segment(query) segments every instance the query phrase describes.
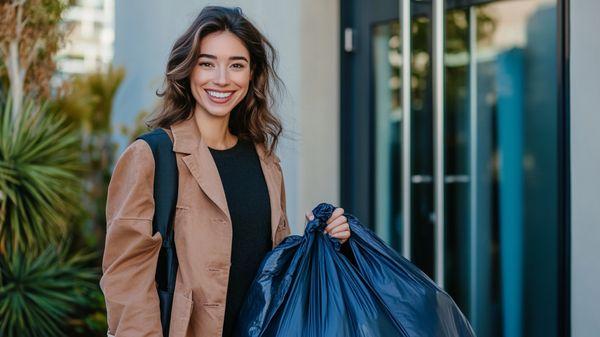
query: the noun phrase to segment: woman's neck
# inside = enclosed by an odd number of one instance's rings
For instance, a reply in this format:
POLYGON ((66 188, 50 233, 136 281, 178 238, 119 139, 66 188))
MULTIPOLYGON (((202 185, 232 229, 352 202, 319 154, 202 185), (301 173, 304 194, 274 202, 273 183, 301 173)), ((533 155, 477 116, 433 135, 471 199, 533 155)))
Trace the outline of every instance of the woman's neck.
POLYGON ((202 138, 208 147, 215 149, 226 149, 234 146, 237 142, 237 137, 229 131, 228 125, 230 114, 228 114, 222 117, 212 115, 197 107, 194 113, 194 118, 200 132, 202 138))

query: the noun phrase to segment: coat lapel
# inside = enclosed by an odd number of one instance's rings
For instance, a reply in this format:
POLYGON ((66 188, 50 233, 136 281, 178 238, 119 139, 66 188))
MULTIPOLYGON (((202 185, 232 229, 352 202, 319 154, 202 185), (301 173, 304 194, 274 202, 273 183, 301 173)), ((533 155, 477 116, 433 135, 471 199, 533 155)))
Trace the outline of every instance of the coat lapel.
MULTIPOLYGON (((218 207, 231 223, 231 219, 224 190, 216 164, 207 145, 202 138, 198 128, 194 119, 190 118, 172 125, 171 129, 173 136, 173 151, 185 154, 182 159, 197 183, 202 190, 213 202, 218 207)), ((255 143, 255 147, 260 159, 261 166, 266 183, 269 195, 271 212, 271 226, 273 245, 281 214, 281 179, 283 179, 281 173, 277 167, 275 155, 267 156, 264 145, 255 143)))
POLYGON ((272 157, 267 159, 266 152, 262 144, 255 144, 256 149, 260 159, 262 169, 265 179, 270 197, 271 219, 271 228, 273 247, 275 246, 275 238, 280 220, 282 207, 281 206, 281 179, 283 179, 281 173, 277 167, 275 161, 276 159, 272 157))

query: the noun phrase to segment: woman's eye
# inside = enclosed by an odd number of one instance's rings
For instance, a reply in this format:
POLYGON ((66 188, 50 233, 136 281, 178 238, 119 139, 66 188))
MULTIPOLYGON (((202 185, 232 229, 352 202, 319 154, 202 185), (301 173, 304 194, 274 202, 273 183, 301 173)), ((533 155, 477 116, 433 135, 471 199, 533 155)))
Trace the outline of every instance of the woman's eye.
POLYGON ((232 65, 234 68, 241 69, 245 66, 242 64, 234 64, 232 65))
POLYGON ((201 67, 208 66, 208 67, 212 66, 212 64, 205 62, 200 62, 199 64, 201 67))

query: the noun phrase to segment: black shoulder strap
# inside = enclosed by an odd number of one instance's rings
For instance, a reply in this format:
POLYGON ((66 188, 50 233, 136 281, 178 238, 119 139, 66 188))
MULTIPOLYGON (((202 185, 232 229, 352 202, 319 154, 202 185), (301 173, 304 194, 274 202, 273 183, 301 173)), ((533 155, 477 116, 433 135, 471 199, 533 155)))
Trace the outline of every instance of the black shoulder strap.
POLYGON ((160 232, 163 240, 158 260, 156 274, 157 288, 160 301, 161 319, 164 337, 168 336, 170 316, 178 264, 174 239, 174 230, 172 221, 176 205, 178 192, 178 173, 175 154, 173 150, 173 144, 168 134, 161 127, 138 137, 148 143, 153 153, 155 165, 154 188, 155 213, 153 219, 153 233, 160 232))
POLYGON ((173 238, 173 229, 170 225, 171 219, 174 211, 177 198, 177 193, 178 175, 175 155, 172 142, 167 133, 162 128, 158 128, 140 136, 136 139, 142 139, 148 143, 153 153, 155 162, 154 192, 155 210, 153 225, 153 233, 160 232, 164 242, 168 243, 173 238))

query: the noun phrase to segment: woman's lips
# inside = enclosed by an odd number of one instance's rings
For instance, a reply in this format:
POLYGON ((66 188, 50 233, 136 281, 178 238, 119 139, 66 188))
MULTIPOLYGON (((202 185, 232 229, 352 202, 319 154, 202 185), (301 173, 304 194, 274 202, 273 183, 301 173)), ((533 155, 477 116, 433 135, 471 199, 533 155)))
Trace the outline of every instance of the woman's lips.
POLYGON ((224 104, 228 102, 233 96, 234 91, 219 91, 215 90, 205 89, 205 91, 207 94, 210 100, 218 104, 224 104))

